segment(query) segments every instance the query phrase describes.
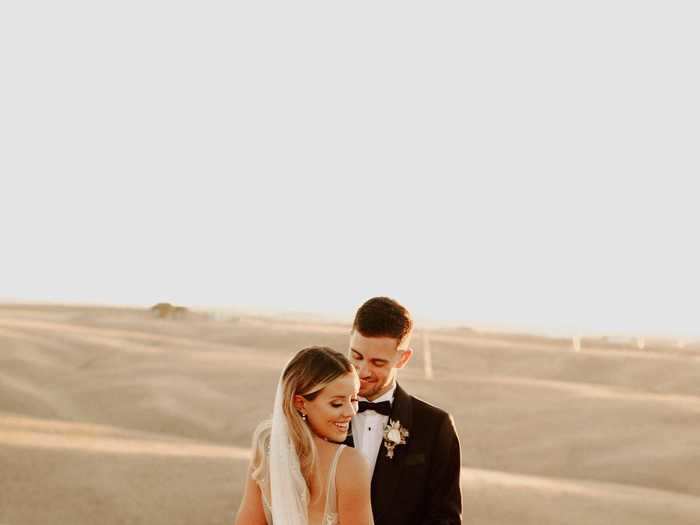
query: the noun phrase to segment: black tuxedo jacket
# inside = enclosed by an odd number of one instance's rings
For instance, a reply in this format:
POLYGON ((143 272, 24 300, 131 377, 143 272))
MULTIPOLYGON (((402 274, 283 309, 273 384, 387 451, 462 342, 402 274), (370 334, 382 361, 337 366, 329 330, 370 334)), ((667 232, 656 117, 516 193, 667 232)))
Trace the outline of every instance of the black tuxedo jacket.
MULTIPOLYGON (((387 458, 384 443, 380 448, 372 480, 371 497, 375 525, 460 525, 462 506, 460 483, 461 458, 459 441, 452 418, 448 413, 406 393, 398 384, 394 394, 390 419, 401 423, 410 432, 405 445, 395 446, 393 458, 387 458)), ((345 443, 353 446, 352 434, 345 443)))

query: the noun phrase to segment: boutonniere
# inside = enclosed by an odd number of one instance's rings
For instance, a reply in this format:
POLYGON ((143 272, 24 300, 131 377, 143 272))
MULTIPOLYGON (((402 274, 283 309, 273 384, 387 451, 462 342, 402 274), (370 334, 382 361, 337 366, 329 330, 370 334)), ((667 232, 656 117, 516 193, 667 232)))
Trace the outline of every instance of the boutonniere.
POLYGON ((384 430, 384 445, 387 450, 387 458, 393 458, 394 454, 394 448, 398 445, 402 445, 406 444, 406 440, 409 436, 409 432, 406 428, 402 427, 399 420, 395 421, 390 419, 384 430))

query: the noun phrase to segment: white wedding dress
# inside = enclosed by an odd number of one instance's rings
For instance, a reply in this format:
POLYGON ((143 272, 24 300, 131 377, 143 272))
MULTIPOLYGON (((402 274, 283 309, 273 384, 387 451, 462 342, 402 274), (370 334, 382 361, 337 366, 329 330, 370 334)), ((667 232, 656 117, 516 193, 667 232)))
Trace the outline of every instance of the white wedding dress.
MULTIPOLYGON (((337 510, 337 499, 335 483, 335 477, 338 461, 343 450, 346 446, 340 445, 335 454, 328 472, 328 481, 326 491, 325 509, 321 523, 308 525, 340 525, 337 510)), ((268 525, 273 525, 271 505, 270 503, 271 499, 269 468, 263 468, 261 472, 265 472, 265 477, 256 480, 261 490, 265 515, 268 525)), ((266 467, 270 466, 268 461, 266 467)), ((266 462, 270 459, 266 457, 266 462)))

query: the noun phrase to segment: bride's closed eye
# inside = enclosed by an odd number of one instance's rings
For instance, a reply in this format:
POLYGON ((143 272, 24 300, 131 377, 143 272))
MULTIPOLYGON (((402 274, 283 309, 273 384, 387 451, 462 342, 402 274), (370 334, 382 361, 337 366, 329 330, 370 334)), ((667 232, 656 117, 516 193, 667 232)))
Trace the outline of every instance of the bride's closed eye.
MULTIPOLYGON (((331 406, 335 408, 339 408, 343 406, 343 403, 333 402, 332 401, 331 406)), ((350 400, 350 401, 353 406, 356 406, 358 402, 358 398, 354 398, 350 400)))

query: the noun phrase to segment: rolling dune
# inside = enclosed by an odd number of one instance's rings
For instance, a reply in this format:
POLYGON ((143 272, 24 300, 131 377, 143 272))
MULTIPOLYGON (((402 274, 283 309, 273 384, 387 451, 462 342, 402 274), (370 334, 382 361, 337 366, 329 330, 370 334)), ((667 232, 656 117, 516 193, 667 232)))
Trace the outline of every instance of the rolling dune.
MULTIPOLYGON (((269 414, 280 368, 293 351, 314 343, 345 349, 348 326, 313 321, 242 316, 232 320, 212 320, 196 313, 184 319, 156 319, 144 309, 18 305, 0 307, 0 525, 59 523, 230 524, 239 505, 253 427, 269 414)), ((401 375, 401 383, 413 393, 452 412, 461 438, 465 524, 700 524, 700 355, 693 345, 665 350, 658 342, 646 351, 616 343, 585 344, 577 353, 566 340, 524 335, 474 333, 466 330, 434 329, 429 332, 434 380, 423 378, 421 336, 414 339, 416 355, 401 375)))

